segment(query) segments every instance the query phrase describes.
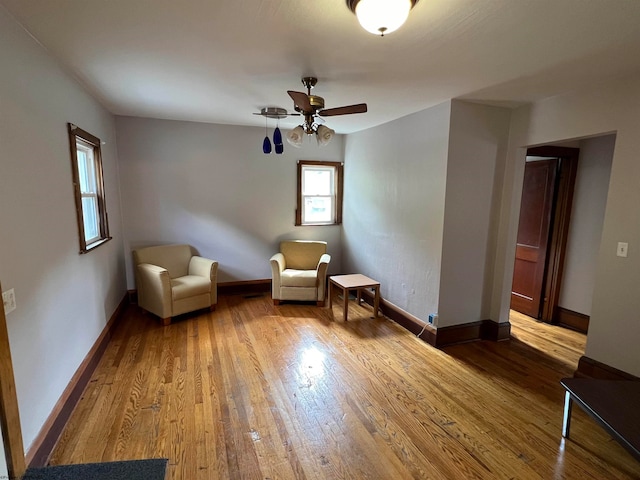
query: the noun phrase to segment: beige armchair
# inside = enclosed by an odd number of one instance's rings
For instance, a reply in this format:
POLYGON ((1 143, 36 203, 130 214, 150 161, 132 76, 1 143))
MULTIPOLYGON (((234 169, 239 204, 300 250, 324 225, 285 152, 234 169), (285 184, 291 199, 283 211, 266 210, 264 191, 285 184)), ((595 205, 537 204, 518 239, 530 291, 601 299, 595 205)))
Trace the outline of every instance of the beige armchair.
POLYGON ((282 300, 315 301, 319 307, 324 305, 326 290, 326 273, 331 257, 326 252, 327 246, 326 242, 294 240, 296 241, 283 241, 280 245, 280 252, 272 256, 270 260, 272 272, 272 298, 275 305, 279 305, 282 300))
POLYGON ((170 325, 172 317, 199 309, 208 308, 213 311, 217 303, 217 276, 218 262, 198 256, 194 248, 188 245, 168 245, 143 248, 132 251, 133 255, 138 297, 138 306, 160 317, 164 325, 170 325))

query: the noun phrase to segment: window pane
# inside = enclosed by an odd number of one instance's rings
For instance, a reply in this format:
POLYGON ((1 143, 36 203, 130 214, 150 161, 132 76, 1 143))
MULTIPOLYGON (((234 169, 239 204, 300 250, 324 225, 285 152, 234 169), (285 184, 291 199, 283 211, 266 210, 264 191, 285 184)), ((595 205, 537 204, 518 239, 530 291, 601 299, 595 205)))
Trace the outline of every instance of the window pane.
POLYGON ((88 186, 89 184, 87 168, 87 156, 85 151, 78 149, 77 152, 78 170, 79 176, 80 188, 81 192, 88 192, 88 186))
POLYGON ((89 197, 83 197, 82 200, 83 222, 84 226, 85 240, 88 244, 93 240, 98 239, 100 235, 98 217, 98 206, 96 197, 91 196, 89 197))
POLYGON ((303 195, 332 195, 332 169, 304 169, 303 174, 303 195))
POLYGON ((82 193, 96 193, 96 187, 95 164, 93 152, 93 147, 89 148, 82 143, 78 141, 76 145, 77 147, 77 153, 78 169, 80 185, 80 189, 82 193))
POLYGON ((303 223, 331 223, 334 221, 333 214, 333 206, 332 197, 306 197, 304 200, 303 223))

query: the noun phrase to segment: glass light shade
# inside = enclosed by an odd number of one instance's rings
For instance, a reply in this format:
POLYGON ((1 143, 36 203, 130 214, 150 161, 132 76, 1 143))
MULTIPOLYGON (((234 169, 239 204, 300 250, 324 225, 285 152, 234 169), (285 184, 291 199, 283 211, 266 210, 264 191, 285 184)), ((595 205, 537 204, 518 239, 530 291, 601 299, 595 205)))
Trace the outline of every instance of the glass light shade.
POLYGON ((283 144, 281 143, 279 144, 275 144, 275 153, 278 154, 282 154, 283 152, 283 144))
POLYGON ((317 142, 319 146, 325 146, 329 144, 335 134, 334 130, 329 128, 324 125, 320 125, 317 130, 316 134, 317 142))
POLYGON ((282 144, 282 136, 279 127, 275 127, 277 128, 274 130, 273 138, 273 141, 274 145, 282 144))
POLYGON ((272 147, 271 148, 271 143, 268 136, 265 136, 265 137, 263 141, 263 152, 264 154, 268 154, 271 153, 272 147))
POLYGON ((297 148, 301 147, 303 140, 304 130, 302 126, 298 126, 291 130, 287 134, 287 139, 288 143, 297 148))
POLYGON ((384 35, 392 32, 398 29, 406 21, 412 6, 411 0, 360 0, 356 6, 355 12, 361 26, 366 30, 371 33, 379 35, 384 35))

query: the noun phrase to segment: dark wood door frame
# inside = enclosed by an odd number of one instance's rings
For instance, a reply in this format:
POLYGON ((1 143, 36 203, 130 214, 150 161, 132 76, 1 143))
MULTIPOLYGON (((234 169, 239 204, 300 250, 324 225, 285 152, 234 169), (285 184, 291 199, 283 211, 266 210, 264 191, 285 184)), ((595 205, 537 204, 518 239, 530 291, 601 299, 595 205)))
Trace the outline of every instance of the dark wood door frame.
POLYGON ((528 148, 527 152, 528 156, 556 157, 561 159, 558 174, 558 181, 552 216, 552 222, 545 273, 545 280, 543 286, 543 300, 540 320, 549 323, 557 323, 557 311, 563 272, 570 221, 576 175, 578 165, 579 149, 575 148, 550 146, 528 148))
MULTIPOLYGON (((26 467, 20 421, 12 363, 4 307, 0 307, 0 418, 7 468, 10 479, 20 479, 26 471, 26 467)), ((3 290, 0 284, 0 292, 3 290)))

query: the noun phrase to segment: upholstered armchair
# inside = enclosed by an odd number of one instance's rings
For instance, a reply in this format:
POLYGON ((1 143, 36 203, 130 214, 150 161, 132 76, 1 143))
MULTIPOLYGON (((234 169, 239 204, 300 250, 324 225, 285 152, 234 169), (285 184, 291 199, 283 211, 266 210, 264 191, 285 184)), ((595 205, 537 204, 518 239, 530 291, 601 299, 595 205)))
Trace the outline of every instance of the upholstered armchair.
POLYGON ((199 309, 208 308, 213 312, 217 303, 217 276, 218 262, 198 256, 196 250, 189 245, 166 245, 138 249, 133 251, 134 264, 139 306, 161 318, 163 325, 170 325, 172 317, 199 309))
POLYGON ((326 252, 327 246, 326 242, 294 240, 296 241, 283 241, 280 245, 280 252, 272 256, 270 260, 272 272, 272 298, 275 305, 279 305, 282 300, 315 301, 319 307, 324 305, 326 290, 326 273, 331 257, 326 252))

